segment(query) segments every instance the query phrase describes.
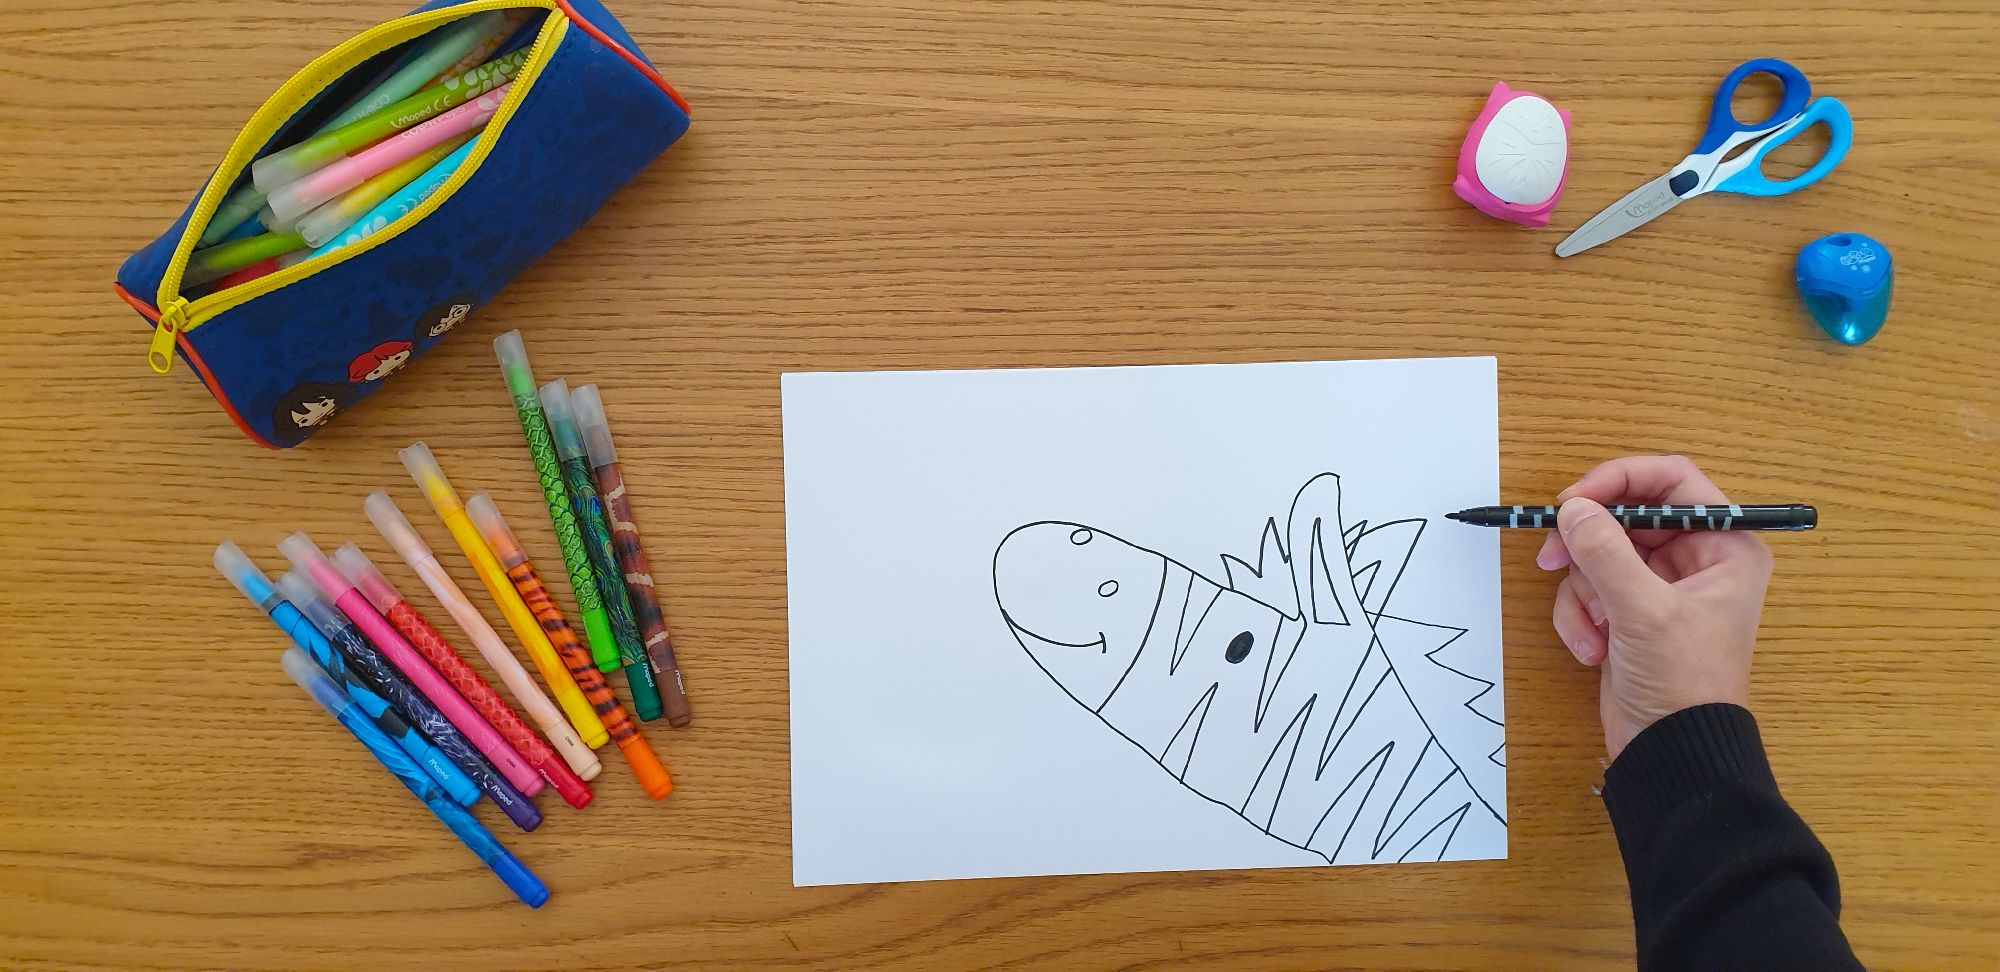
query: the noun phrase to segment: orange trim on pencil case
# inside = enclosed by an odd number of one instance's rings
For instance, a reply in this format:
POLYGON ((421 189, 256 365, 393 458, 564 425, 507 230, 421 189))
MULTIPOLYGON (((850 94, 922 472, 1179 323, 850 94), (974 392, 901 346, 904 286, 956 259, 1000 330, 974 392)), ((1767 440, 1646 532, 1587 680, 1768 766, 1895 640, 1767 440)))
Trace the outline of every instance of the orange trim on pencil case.
MULTIPOLYGON (((177 348, 197 371, 207 389, 238 428, 254 442, 265 448, 277 451, 278 447, 261 436, 248 425, 228 398, 198 353, 192 347, 185 333, 176 334, 177 348)), ((143 316, 157 324, 160 314, 158 309, 133 295, 120 284, 114 283, 114 289, 119 296, 143 316)))
POLYGON ((578 25, 590 36, 626 60, 635 68, 655 83, 686 113, 692 114, 690 104, 654 68, 618 43, 577 12, 567 0, 554 0, 572 23, 578 25))

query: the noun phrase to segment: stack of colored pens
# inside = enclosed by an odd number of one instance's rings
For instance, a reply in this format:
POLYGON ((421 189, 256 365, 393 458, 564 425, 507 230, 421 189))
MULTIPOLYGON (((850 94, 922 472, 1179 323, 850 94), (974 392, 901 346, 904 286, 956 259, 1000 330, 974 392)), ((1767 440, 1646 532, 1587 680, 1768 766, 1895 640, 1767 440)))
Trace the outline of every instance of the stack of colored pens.
POLYGON ((407 214, 436 192, 462 164, 522 68, 540 22, 539 11, 519 8, 479 12, 443 27, 411 44, 377 76, 301 141, 275 148, 251 163, 250 181, 225 197, 203 231, 181 281, 184 293, 208 286, 216 292, 352 244, 407 214))
POLYGON ((508 332, 495 343, 559 543, 585 633, 579 638, 491 497, 477 493, 463 501, 426 444, 418 442, 400 452, 403 463, 542 677, 545 695, 386 491, 375 491, 361 504, 369 521, 439 603, 529 718, 524 720, 354 543, 327 554, 303 532, 277 544, 292 568, 274 582, 232 541, 216 547, 215 567, 292 639, 282 661, 287 674, 334 715, 526 903, 539 907, 549 890, 466 809, 484 795, 523 832, 539 827, 543 814, 531 800, 547 786, 575 809, 589 805, 601 765, 593 750, 614 740, 646 794, 658 800, 674 789, 668 773, 605 677, 623 671, 638 718, 681 727, 692 717, 597 389, 588 385, 571 392, 561 380, 536 388, 518 332, 508 332))

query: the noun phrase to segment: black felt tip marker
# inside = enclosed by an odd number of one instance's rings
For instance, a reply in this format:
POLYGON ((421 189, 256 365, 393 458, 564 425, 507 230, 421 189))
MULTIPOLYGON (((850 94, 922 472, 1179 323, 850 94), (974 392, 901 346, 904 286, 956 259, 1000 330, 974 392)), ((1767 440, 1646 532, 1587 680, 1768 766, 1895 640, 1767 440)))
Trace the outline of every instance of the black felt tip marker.
MULTIPOLYGON (((1606 508, 1623 525, 1632 529, 1799 531, 1814 529, 1818 522, 1814 506, 1799 504, 1756 505, 1731 504, 1696 504, 1692 505, 1619 505, 1606 508)), ((1550 529, 1556 527, 1558 507, 1549 505, 1477 507, 1447 514, 1445 518, 1477 526, 1550 529)))

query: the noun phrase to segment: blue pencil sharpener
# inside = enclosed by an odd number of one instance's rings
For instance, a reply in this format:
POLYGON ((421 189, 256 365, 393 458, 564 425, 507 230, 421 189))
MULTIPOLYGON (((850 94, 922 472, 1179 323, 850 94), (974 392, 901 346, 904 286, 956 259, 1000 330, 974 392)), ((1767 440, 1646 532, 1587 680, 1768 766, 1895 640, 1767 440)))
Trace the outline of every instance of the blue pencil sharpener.
POLYGON ((1893 285, 1893 265, 1889 249, 1870 237, 1854 233, 1837 233, 1814 240, 1802 249, 1795 264, 1795 281, 1807 309, 1821 328, 1842 344, 1860 345, 1874 337, 1882 327, 1889 307, 1893 285))

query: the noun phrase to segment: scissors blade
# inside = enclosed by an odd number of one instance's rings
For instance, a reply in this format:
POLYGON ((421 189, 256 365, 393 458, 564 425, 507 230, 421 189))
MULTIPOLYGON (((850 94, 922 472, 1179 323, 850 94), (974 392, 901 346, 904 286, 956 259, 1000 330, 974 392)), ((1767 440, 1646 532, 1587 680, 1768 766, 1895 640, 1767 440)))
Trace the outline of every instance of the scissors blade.
POLYGON ((1675 193, 1669 181, 1674 173, 1670 172, 1644 184, 1602 211, 1569 235, 1555 247, 1557 257, 1568 257, 1618 237, 1660 215, 1679 203, 1683 197, 1675 193))

